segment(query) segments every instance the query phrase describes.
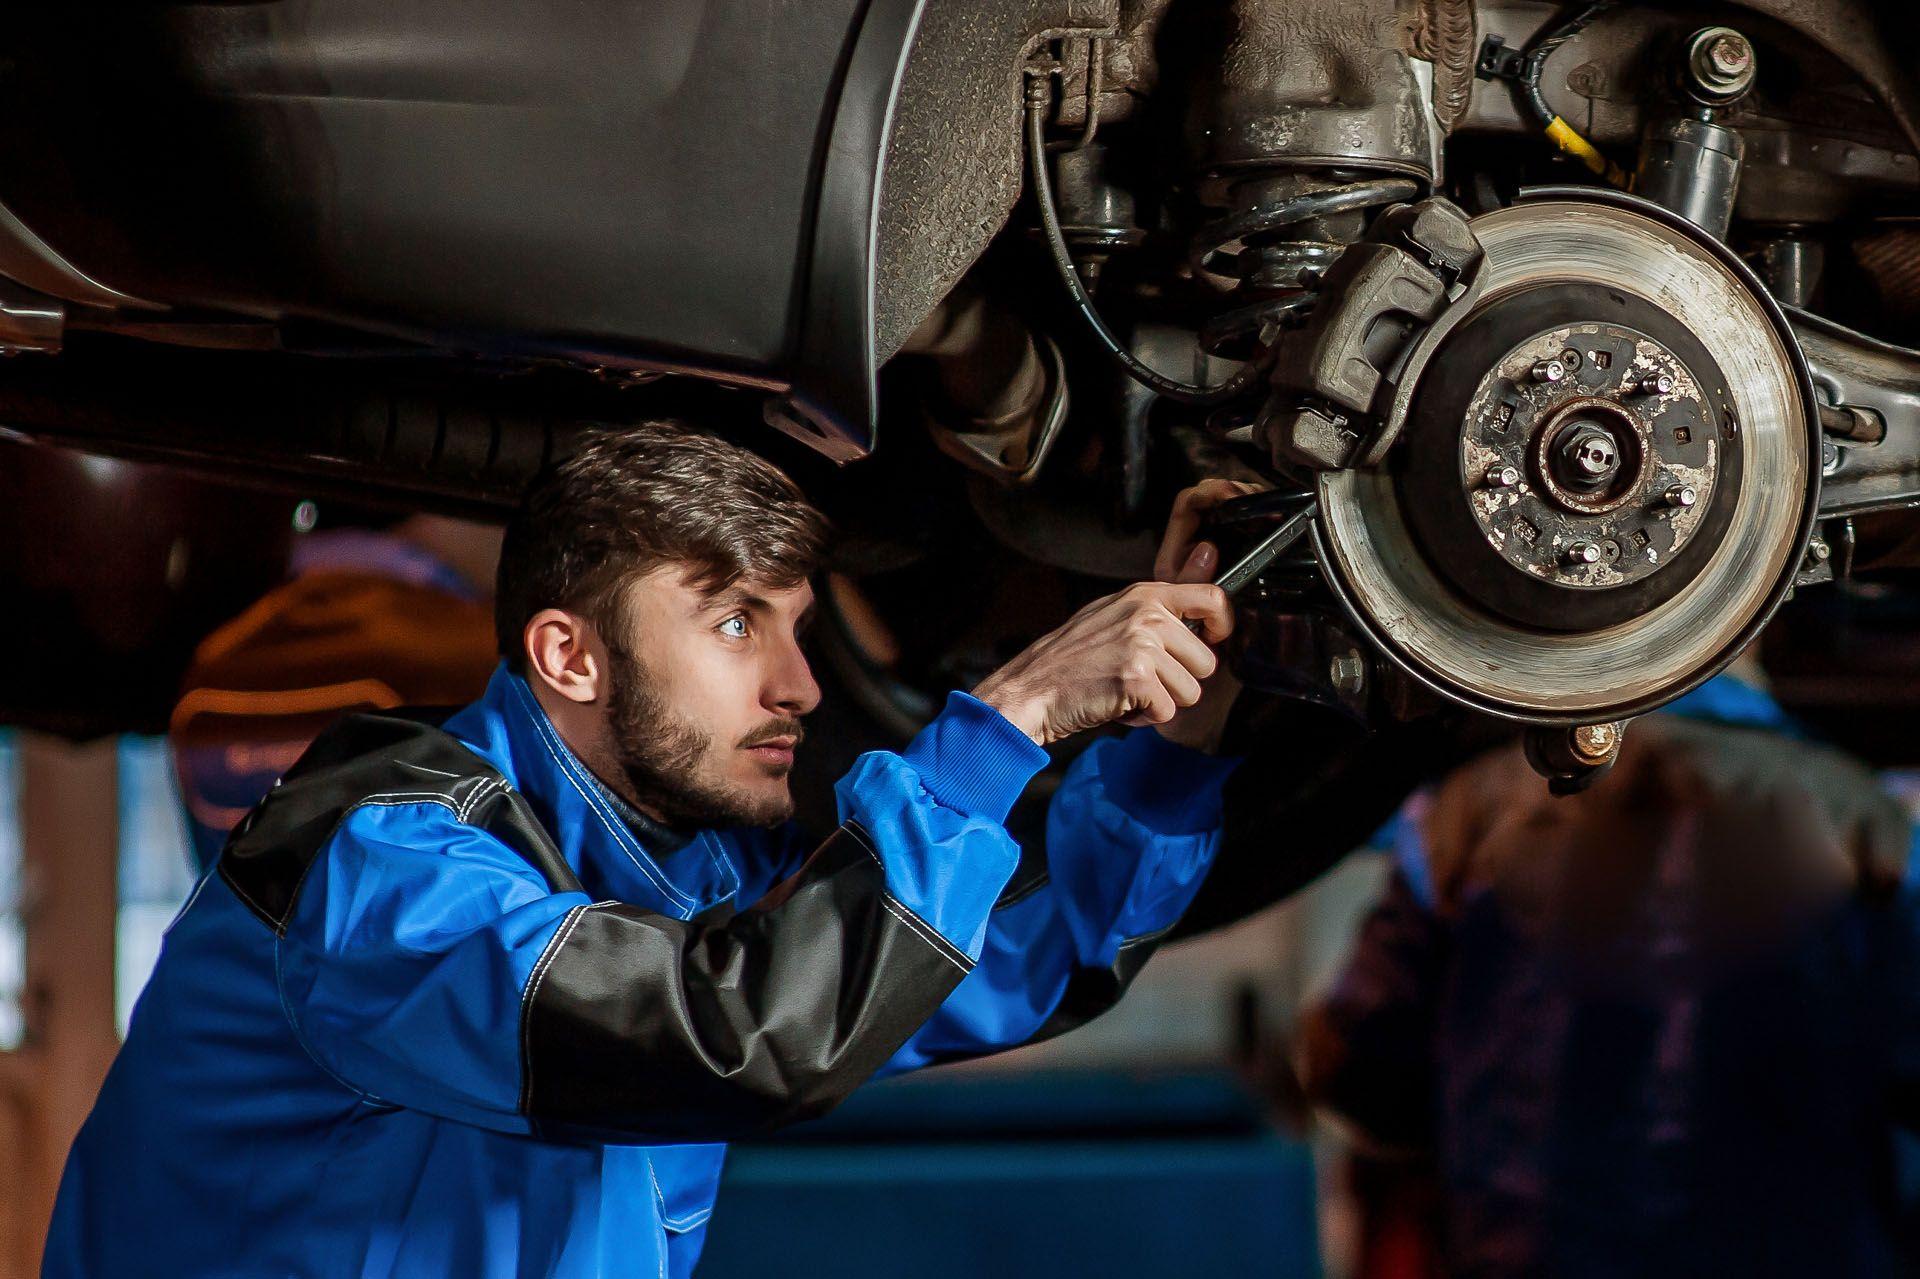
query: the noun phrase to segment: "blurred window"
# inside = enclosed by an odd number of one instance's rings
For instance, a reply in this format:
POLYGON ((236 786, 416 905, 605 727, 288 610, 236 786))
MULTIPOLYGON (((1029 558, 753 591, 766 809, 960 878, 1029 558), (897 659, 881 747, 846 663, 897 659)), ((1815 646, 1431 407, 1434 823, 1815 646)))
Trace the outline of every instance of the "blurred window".
POLYGON ((18 1049, 24 1037, 23 997, 25 978, 25 931, 22 904, 22 825, 20 807, 21 772, 17 737, 12 730, 0 729, 0 1050, 18 1049))
POLYGON ((185 817, 167 744, 164 738, 129 736, 121 738, 118 752, 119 810, 118 906, 116 936, 116 1016, 121 1035, 125 1035, 135 1001, 153 971, 164 932, 192 891, 196 878, 185 817))

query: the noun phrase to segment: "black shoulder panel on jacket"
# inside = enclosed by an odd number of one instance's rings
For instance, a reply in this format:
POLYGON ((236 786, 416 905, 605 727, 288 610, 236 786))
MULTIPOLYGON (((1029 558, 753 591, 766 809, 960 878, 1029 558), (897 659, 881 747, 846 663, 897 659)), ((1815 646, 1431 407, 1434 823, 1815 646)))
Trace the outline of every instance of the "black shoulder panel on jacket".
POLYGON ((532 972, 523 1006, 523 1109, 542 1137, 593 1140, 724 1140, 822 1114, 870 1077, 935 1011, 972 967, 968 958, 886 892, 884 870, 858 825, 849 822, 824 843, 799 872, 743 914, 723 908, 686 922, 617 903, 581 907, 570 914, 532 972))
POLYGON ((347 814, 366 805, 434 803, 444 806, 460 821, 490 832, 525 858, 556 891, 579 890, 578 882, 522 797, 498 771, 451 736, 427 721, 397 713, 349 715, 328 729, 235 829, 218 862, 218 874, 251 910, 278 933, 284 934, 306 872, 347 814))

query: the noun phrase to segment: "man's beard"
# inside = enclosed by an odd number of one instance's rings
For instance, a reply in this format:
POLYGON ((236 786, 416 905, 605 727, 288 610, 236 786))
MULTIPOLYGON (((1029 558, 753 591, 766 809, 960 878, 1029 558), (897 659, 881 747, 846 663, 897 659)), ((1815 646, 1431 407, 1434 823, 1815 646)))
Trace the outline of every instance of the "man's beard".
MULTIPOLYGON (((609 646, 609 723, 614 759, 630 789, 629 798, 657 814, 666 824, 687 830, 740 826, 773 826, 791 817, 793 805, 788 793, 758 795, 704 773, 719 752, 712 734, 673 714, 636 659, 609 646)), ((802 730, 798 720, 780 719, 761 726, 735 746, 739 749, 781 736, 801 737, 802 730)))

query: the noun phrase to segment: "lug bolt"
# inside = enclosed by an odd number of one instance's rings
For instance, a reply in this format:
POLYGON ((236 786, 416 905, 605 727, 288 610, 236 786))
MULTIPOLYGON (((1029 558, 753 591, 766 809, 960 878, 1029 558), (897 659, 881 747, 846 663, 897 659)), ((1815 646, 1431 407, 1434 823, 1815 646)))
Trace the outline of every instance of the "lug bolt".
POLYGON ((1485 479, 1488 486, 1495 488, 1512 488, 1520 482, 1521 475, 1518 469, 1510 465, 1493 467, 1487 472, 1485 479))
POLYGON ((1675 381, 1669 373, 1661 372, 1642 379, 1633 388, 1636 393, 1643 395, 1665 395, 1673 392, 1675 381))
POLYGON ((1568 567, 1577 568, 1590 566, 1598 562, 1602 557, 1602 551, 1598 545, 1588 542, 1576 542, 1567 549, 1564 560, 1568 567))
POLYGON ((1664 498, 1667 505, 1674 508, 1685 509, 1693 507, 1698 502, 1698 491, 1691 485, 1677 485, 1665 491, 1664 498))
POLYGON ((1548 384, 1558 383, 1565 378, 1567 370, 1564 364, 1558 359, 1549 359, 1536 362, 1528 372, 1533 381, 1548 384))

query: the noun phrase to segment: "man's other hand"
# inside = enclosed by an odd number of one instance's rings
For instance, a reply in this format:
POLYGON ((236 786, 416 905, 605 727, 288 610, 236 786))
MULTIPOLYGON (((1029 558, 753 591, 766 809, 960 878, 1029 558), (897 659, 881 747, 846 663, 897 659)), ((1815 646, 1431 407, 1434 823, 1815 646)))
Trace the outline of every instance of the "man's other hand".
MULTIPOLYGON (((1220 554, 1213 542, 1194 541, 1209 512, 1226 501, 1261 491, 1259 484, 1212 478, 1183 490, 1176 498, 1154 565, 1157 580, 1179 583, 1211 581, 1221 571, 1220 554)), ((1156 731, 1169 740, 1210 754, 1218 749, 1231 710, 1241 686, 1229 668, 1222 664, 1202 682, 1202 695, 1192 706, 1184 706, 1171 720, 1155 724, 1156 731)))

